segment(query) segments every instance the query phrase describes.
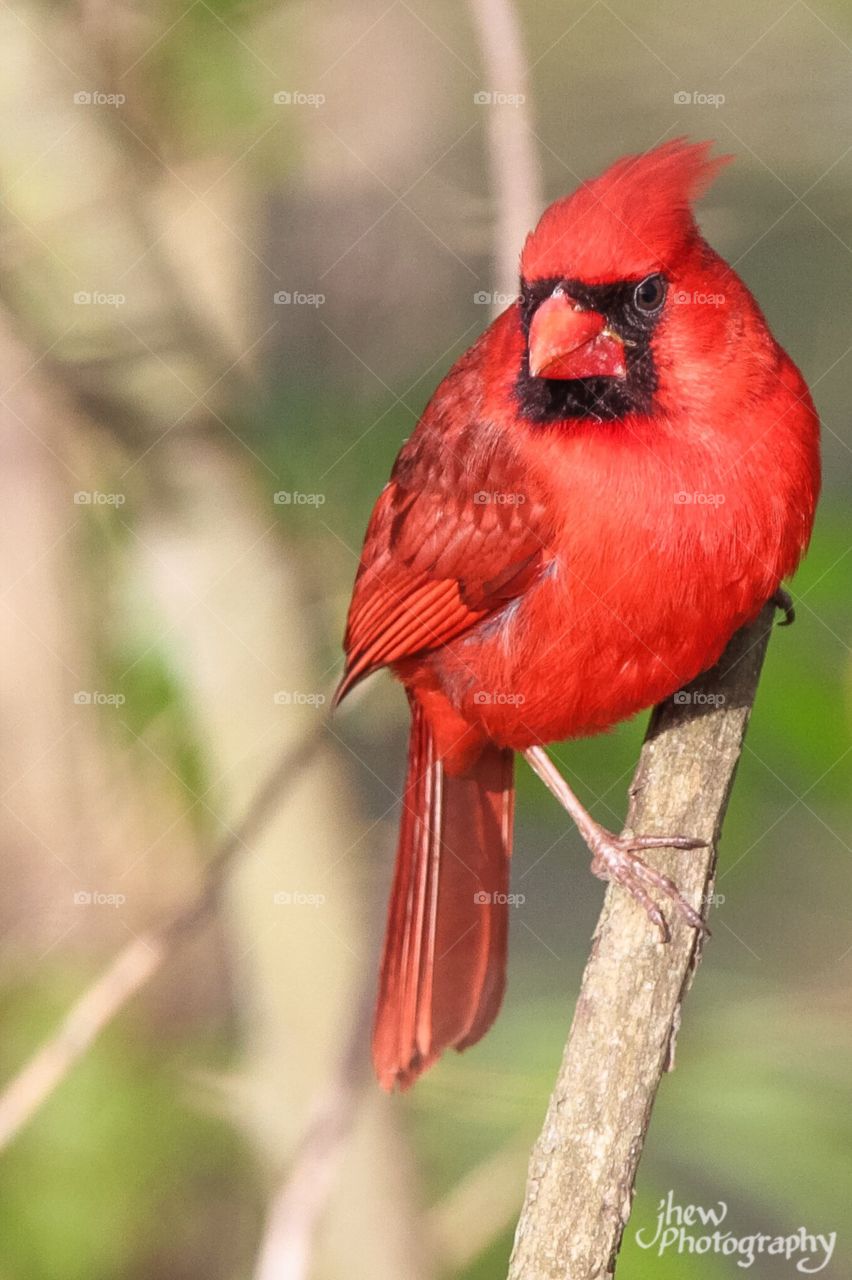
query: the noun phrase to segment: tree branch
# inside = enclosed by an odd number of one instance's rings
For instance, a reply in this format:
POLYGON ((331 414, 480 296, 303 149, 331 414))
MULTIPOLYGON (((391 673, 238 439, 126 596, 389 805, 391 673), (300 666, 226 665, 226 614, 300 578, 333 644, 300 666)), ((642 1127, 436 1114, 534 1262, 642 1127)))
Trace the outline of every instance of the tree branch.
POLYGON ((314 1245, 320 1218, 326 1207, 356 1119, 360 1093, 367 1079, 365 1045, 371 1027, 375 985, 372 973, 368 973, 361 990, 339 1060, 330 1079, 317 1097, 291 1166, 272 1199, 253 1280, 308 1280, 314 1261, 314 1245))
MULTIPOLYGON (((509 1280, 601 1280, 614 1274, 616 1257, 631 1206, 636 1172, 661 1076, 672 1068, 682 1003, 701 957, 701 939, 669 906, 672 942, 663 945, 643 912, 621 888, 609 887, 594 939, 563 1060, 542 1130, 531 1157, 525 1198, 509 1270, 509 1280)), ((719 837, 771 629, 774 608, 769 604, 754 623, 735 634, 718 666, 654 711, 631 789, 628 828, 644 834, 682 833, 710 840, 709 849, 688 852, 662 851, 653 864, 674 878, 689 899, 708 909, 715 871, 715 844, 719 837)))
POLYGON ((102 975, 77 999, 58 1028, 0 1094, 0 1152, 5 1148, 20 1132, 110 1022, 163 965, 179 942, 211 916, 217 906, 224 883, 236 856, 262 830, 280 800, 315 755, 323 739, 324 724, 319 725, 294 747, 288 746, 255 795, 241 821, 224 836, 205 867, 204 878, 195 896, 164 924, 133 939, 114 958, 102 975))
POLYGON ((519 250, 538 219, 542 203, 540 176, 533 139, 532 112, 528 90, 527 63, 520 24, 513 0, 470 0, 470 8, 482 57, 487 93, 507 95, 508 101, 492 101, 487 107, 485 121, 491 184, 496 205, 494 236, 494 272, 498 292, 491 310, 496 316, 505 309, 507 299, 517 292, 519 250))

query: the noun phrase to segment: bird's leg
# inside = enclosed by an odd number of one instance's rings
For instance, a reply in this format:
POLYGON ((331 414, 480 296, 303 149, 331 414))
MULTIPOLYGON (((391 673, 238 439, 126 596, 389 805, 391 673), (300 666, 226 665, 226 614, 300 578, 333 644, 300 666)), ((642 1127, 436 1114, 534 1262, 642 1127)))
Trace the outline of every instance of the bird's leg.
POLYGON ((589 814, 542 747, 527 748, 523 753, 531 767, 573 819, 592 854, 591 870, 597 877, 623 885, 645 910, 665 941, 669 941, 670 934, 666 918, 649 893, 649 887, 656 888, 672 900, 688 923, 702 932, 708 932, 706 924, 670 878, 646 864, 638 855, 641 850, 659 848, 694 849, 707 846, 707 841, 683 836, 638 836, 616 835, 602 826, 589 814))
POLYGON ((795 609, 791 595, 784 588, 779 587, 770 599, 769 603, 785 613, 785 619, 778 624, 781 626, 790 626, 795 620, 796 616, 795 609))

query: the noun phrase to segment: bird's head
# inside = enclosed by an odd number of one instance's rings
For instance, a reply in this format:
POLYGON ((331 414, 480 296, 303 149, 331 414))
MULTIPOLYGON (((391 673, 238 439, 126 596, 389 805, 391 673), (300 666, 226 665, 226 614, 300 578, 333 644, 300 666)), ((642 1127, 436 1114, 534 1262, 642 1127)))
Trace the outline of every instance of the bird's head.
POLYGON ((549 207, 527 239, 521 258, 520 310, 526 343, 516 391, 524 415, 542 423, 572 417, 615 419, 630 413, 650 413, 657 403, 672 408, 711 367, 707 361, 730 349, 731 315, 749 296, 734 274, 701 238, 691 205, 730 157, 709 158, 710 143, 691 143, 679 138, 642 155, 624 157, 600 176, 549 207))

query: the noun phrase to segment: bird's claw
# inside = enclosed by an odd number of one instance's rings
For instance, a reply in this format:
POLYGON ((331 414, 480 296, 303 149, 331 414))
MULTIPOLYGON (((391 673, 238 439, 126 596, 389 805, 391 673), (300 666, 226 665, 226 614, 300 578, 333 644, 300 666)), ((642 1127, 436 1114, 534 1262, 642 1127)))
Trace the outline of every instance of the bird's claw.
POLYGON ((663 942, 670 942, 670 930, 666 917, 649 893, 648 886, 655 888, 664 894, 673 902, 687 922, 699 932, 709 934, 709 929, 701 916, 686 899, 672 879, 649 865, 638 855, 641 850, 659 848, 696 849, 708 846, 706 841, 682 836, 638 836, 616 835, 602 827, 593 833, 588 842, 593 854, 591 870, 598 877, 621 885, 629 891, 636 902, 643 907, 651 921, 659 931, 663 942))

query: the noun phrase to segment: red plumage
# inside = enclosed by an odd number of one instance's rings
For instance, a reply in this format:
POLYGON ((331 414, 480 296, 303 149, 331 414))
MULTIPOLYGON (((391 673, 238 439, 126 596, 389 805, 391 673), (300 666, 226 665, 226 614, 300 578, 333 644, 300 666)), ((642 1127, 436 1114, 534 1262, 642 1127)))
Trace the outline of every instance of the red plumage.
POLYGON ((601 731, 668 696, 717 660, 734 630, 752 619, 795 568, 809 540, 819 485, 818 423, 806 384, 771 334, 748 289, 702 238, 690 207, 724 161, 708 159, 708 145, 678 141, 619 163, 546 211, 523 248, 521 299, 502 314, 445 377, 402 451, 370 520, 345 635, 347 665, 339 696, 380 666, 390 666, 407 688, 413 714, 408 777, 373 1049, 381 1083, 407 1085, 448 1046, 465 1047, 485 1031, 496 1013, 504 981, 508 861, 511 844, 511 752, 601 731))
POLYGON ((412 722, 400 837, 374 1035, 374 1057, 380 1082, 387 1088, 412 1082, 449 1043, 461 1049, 479 1039, 497 1015, 505 983, 507 928, 506 896, 509 886, 513 801, 513 752, 486 745, 468 771, 457 777, 446 775, 437 756, 432 732, 422 707, 412 698, 412 722))
POLYGON ((521 273, 527 282, 553 273, 554 257, 570 263, 571 275, 592 280, 617 279, 648 274, 650 270, 672 261, 694 245, 697 233, 691 204, 710 184, 732 157, 709 157, 712 143, 687 144, 680 138, 641 155, 623 157, 596 179, 583 183, 577 191, 553 203, 542 216, 534 233, 529 234, 521 257, 521 273))

